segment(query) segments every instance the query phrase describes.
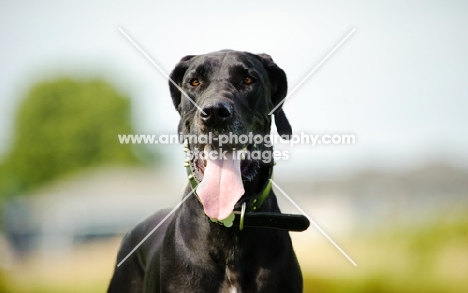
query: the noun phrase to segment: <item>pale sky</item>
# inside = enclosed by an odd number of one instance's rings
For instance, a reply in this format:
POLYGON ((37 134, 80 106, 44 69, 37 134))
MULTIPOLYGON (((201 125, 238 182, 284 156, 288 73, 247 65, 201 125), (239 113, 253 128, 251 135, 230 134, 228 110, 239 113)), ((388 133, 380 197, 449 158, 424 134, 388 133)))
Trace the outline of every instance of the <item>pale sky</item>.
MULTIPOLYGON (((355 146, 290 147, 291 160, 283 164, 283 173, 299 170, 313 174, 372 168, 397 168, 417 166, 436 161, 446 162, 468 167, 468 57, 468 1, 181 1, 8 1, 0 2, 0 34, 1 38, 0 71, 0 152, 8 147, 15 105, 31 84, 60 74, 105 76, 121 90, 132 98, 135 122, 139 133, 175 133, 178 117, 171 103, 166 78, 118 31, 120 26, 147 52, 162 69, 169 73, 181 57, 190 54, 200 54, 227 48, 269 54, 288 75, 291 90, 355 27, 356 31, 294 94, 283 106, 295 132, 315 134, 352 133, 358 138, 355 146)), ((178 146, 164 147, 167 154, 179 153, 178 146)))

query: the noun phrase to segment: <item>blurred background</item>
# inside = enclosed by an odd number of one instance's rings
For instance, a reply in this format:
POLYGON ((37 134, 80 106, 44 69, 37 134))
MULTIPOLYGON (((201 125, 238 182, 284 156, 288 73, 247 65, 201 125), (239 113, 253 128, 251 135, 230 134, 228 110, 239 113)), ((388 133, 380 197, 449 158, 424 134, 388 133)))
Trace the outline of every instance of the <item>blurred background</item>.
MULTIPOLYGON (((0 2, 0 175, 0 292, 104 292, 116 263, 116 253, 123 233, 157 209, 174 207, 179 201, 186 182, 181 145, 120 145, 117 134, 176 134, 178 116, 171 102, 166 79, 119 31, 121 26, 165 72, 169 73, 181 57, 190 54, 200 54, 227 48, 270 54, 287 73, 290 89, 294 88, 354 27, 358 30, 285 102, 284 109, 296 133, 321 134, 355 134, 355 145, 277 146, 290 152, 290 160, 278 162, 275 171, 275 180, 359 266, 355 267, 312 226, 305 232, 291 234, 304 275, 305 292, 468 292, 468 82, 468 21, 468 3, 464 1, 295 1, 197 1, 6 1, 0 2)), ((282 210, 293 213, 299 212, 277 191, 282 210)))

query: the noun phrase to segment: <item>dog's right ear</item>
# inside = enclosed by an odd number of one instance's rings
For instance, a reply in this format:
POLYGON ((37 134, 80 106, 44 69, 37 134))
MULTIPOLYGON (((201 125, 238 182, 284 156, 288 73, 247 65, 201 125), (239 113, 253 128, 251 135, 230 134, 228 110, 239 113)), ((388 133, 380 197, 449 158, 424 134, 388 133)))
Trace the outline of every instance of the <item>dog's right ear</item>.
POLYGON ((170 74, 169 77, 170 77, 169 84, 170 92, 173 102, 175 108, 181 115, 181 100, 182 94, 179 89, 181 86, 183 77, 190 64, 190 60, 196 55, 189 55, 182 58, 170 74))

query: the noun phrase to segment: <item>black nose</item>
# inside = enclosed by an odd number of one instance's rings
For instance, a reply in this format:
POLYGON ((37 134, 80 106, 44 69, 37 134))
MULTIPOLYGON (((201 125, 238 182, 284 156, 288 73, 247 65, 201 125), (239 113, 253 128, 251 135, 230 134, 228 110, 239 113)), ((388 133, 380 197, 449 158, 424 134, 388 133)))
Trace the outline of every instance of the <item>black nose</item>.
POLYGON ((221 125, 230 121, 233 116, 233 109, 231 105, 225 102, 219 101, 217 102, 208 104, 202 107, 203 112, 200 113, 200 116, 204 124, 208 126, 214 126, 221 125))

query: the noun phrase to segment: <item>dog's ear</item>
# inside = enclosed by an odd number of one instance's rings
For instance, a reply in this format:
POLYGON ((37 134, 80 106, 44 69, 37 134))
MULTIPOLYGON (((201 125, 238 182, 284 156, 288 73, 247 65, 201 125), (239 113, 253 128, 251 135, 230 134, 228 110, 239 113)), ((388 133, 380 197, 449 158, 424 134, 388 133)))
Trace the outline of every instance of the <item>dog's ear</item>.
POLYGON ((282 136, 286 136, 290 138, 292 134, 292 129, 286 116, 282 108, 283 101, 287 94, 287 80, 285 72, 280 68, 277 65, 273 60, 270 55, 266 54, 259 54, 267 71, 268 71, 271 89, 271 99, 272 105, 271 109, 273 109, 281 103, 281 104, 274 112, 275 118, 275 122, 277 129, 278 133, 282 136))
MULTIPOLYGON (((182 58, 172 71, 169 76, 170 80, 169 81, 169 86, 170 92, 174 106, 181 116, 178 127, 178 133, 186 135, 188 131, 184 126, 184 121, 181 104, 182 94, 179 89, 182 85, 182 80, 185 73, 189 66, 191 59, 196 55, 189 55, 182 58)), ((180 143, 183 143, 184 140, 183 137, 179 137, 180 143)))
POLYGON ((189 55, 182 58, 170 74, 169 77, 170 77, 169 84, 170 92, 173 102, 175 108, 181 115, 181 100, 182 94, 178 87, 181 87, 182 80, 185 73, 189 66, 191 59, 196 55, 189 55), (178 85, 176 87, 173 82, 178 85))

